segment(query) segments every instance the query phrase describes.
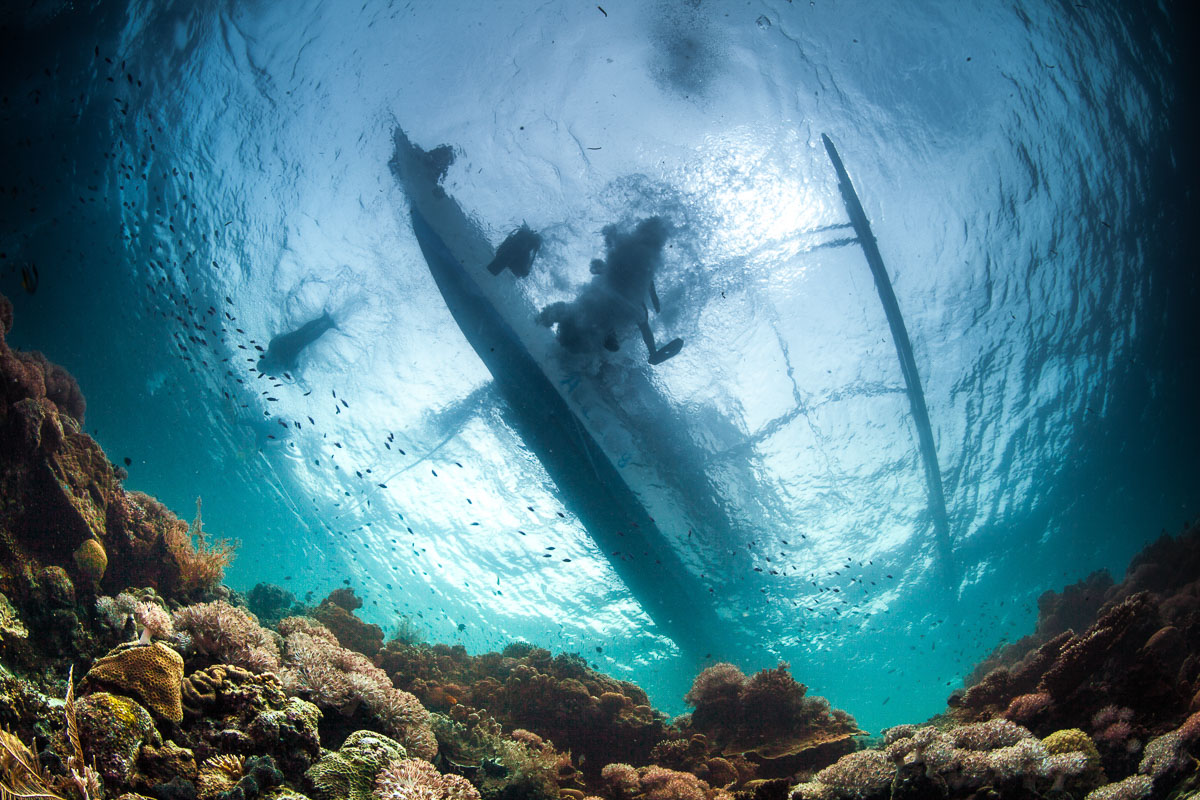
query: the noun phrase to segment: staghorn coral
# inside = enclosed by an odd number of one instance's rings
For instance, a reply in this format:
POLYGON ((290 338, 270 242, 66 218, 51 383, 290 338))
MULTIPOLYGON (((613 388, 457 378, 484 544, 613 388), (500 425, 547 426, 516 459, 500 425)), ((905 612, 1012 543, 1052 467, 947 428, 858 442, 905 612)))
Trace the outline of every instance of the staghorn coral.
POLYGON ((1200 527, 1191 523, 1179 537, 1163 536, 1133 558, 1122 582, 1115 584, 1106 573, 1097 573, 1059 593, 1047 592, 1039 601, 1040 615, 1035 633, 998 651, 975 669, 966 692, 956 692, 950 699, 950 716, 959 721, 983 720, 1006 711, 1018 696, 1033 693, 1052 694, 1053 702, 1038 713, 1021 720, 1043 735, 1060 728, 1090 728, 1104 748, 1106 767, 1119 773, 1130 768, 1122 752, 1139 749, 1138 736, 1168 730, 1190 712, 1200 709, 1200 626, 1195 625, 1200 606, 1200 527), (1097 712, 1114 704, 1131 710, 1127 719, 1113 719, 1103 726, 1089 723, 1097 712))
POLYGON ((719 728, 732 729, 740 723, 740 698, 747 679, 744 673, 735 665, 725 662, 719 662, 704 669, 698 674, 684 700, 695 709, 692 714, 692 724, 701 729, 719 728))
POLYGON ((1098 668, 1113 650, 1118 647, 1128 634, 1154 617, 1157 609, 1148 593, 1139 593, 1129 597, 1107 612, 1085 632, 1071 640, 1061 651, 1058 658, 1042 677, 1039 688, 1059 699, 1065 699, 1098 668))
POLYGON ((146 645, 132 643, 119 646, 95 662, 84 678, 80 690, 92 690, 96 687, 103 687, 135 697, 157 716, 176 723, 182 721, 181 688, 184 667, 183 660, 178 653, 159 641, 146 645))
POLYGON ((1028 724, 1053 704, 1053 698, 1047 693, 1031 693, 1014 697, 1009 704, 1003 716, 1011 721, 1022 724, 1028 724))
POLYGON ((379 773, 375 785, 375 795, 378 800, 481 800, 480 793, 463 777, 451 774, 443 775, 429 762, 417 759, 403 759, 394 762, 379 773))
POLYGON ((704 734, 722 756, 742 755, 755 762, 762 778, 784 778, 804 769, 819 769, 854 749, 853 737, 860 733, 853 718, 841 710, 833 710, 824 698, 806 696, 806 687, 791 676, 788 665, 782 661, 776 668, 762 670, 747 679, 733 664, 720 663, 707 668, 698 675, 685 699, 697 705, 684 729, 704 734))
POLYGON ((208 658, 209 662, 235 665, 257 672, 276 671, 280 669, 279 648, 273 635, 265 629, 248 613, 223 601, 216 601, 186 606, 174 612, 173 621, 177 634, 188 636, 189 649, 194 653, 208 658))

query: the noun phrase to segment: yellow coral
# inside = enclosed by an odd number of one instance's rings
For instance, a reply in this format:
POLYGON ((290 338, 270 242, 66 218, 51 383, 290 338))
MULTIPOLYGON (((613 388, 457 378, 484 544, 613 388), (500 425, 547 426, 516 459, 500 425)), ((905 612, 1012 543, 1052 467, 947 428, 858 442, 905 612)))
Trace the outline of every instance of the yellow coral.
POLYGON ((184 665, 182 657, 171 648, 159 642, 148 645, 122 645, 96 661, 85 677, 85 683, 110 687, 118 693, 131 694, 139 700, 153 713, 165 719, 178 723, 183 719, 181 693, 184 665))
POLYGON ((100 541, 94 538, 89 538, 74 552, 73 557, 76 565, 82 575, 95 583, 99 582, 105 573, 107 565, 107 555, 100 541))
POLYGON ((1057 730, 1042 740, 1049 756, 1079 752, 1087 757, 1087 768, 1076 778, 1066 785, 1078 789, 1090 789, 1106 783, 1107 779, 1103 770, 1099 753, 1091 737, 1079 728, 1057 730))

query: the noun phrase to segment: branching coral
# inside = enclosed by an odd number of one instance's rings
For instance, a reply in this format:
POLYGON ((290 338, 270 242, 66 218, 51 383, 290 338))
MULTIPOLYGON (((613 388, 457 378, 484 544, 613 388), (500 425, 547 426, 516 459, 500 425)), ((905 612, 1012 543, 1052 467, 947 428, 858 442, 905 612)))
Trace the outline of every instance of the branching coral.
POLYGON ((186 606, 174 612, 173 619, 177 634, 186 635, 191 650, 209 657, 212 661, 239 666, 258 672, 274 671, 280 668, 279 648, 271 633, 259 625, 256 620, 245 611, 221 601, 186 606))
POLYGON ((237 542, 224 538, 210 540, 202 525, 201 501, 198 496, 196 503, 196 515, 190 527, 184 530, 179 526, 168 526, 163 533, 164 544, 179 567, 180 587, 185 594, 215 586, 223 579, 225 569, 232 561, 237 548, 237 542))
POLYGON ((285 638, 285 666, 280 676, 285 688, 291 693, 306 692, 316 705, 349 714, 361 703, 379 720, 387 732, 401 741, 412 755, 431 759, 437 752, 436 740, 429 726, 429 715, 413 695, 393 687, 386 673, 361 654, 341 647, 331 635, 316 633, 317 623, 299 623, 296 617, 281 621, 281 629, 291 631, 285 638))

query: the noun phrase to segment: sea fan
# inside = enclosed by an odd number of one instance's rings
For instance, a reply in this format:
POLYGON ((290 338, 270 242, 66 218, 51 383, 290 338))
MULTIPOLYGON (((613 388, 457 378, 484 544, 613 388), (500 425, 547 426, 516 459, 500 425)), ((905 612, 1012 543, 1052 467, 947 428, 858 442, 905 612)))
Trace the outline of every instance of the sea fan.
POLYGON ((0 800, 66 800, 51 788, 51 777, 42 769, 37 754, 23 744, 17 736, 5 730, 0 729, 0 800))

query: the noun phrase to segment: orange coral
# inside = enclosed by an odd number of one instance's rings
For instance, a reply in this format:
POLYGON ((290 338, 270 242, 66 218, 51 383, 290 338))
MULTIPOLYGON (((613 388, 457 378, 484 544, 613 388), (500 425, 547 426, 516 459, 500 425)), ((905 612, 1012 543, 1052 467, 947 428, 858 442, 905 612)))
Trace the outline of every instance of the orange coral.
POLYGON ((190 527, 186 531, 177 525, 168 526, 163 533, 163 539, 168 551, 178 565, 180 573, 180 588, 186 593, 215 586, 223 579, 225 569, 232 562, 237 545, 234 541, 222 538, 210 541, 202 526, 201 499, 196 500, 196 515, 190 527))

